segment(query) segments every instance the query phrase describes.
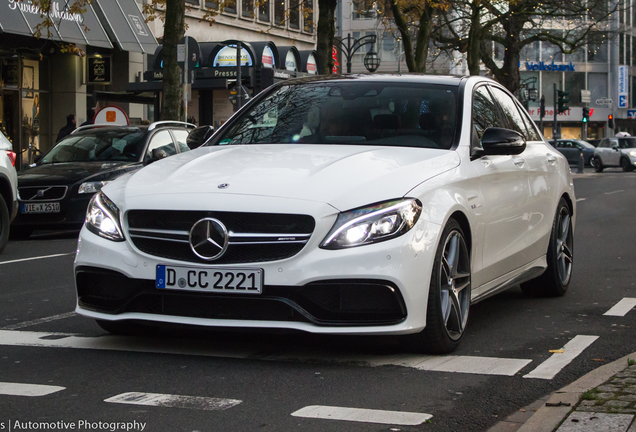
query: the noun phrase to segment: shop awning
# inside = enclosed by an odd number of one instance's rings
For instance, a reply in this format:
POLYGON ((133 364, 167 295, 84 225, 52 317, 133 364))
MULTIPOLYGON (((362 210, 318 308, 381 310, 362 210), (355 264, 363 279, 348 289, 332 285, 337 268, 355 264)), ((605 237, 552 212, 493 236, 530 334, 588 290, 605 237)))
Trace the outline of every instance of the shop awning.
POLYGON ((93 0, 93 4, 108 34, 123 51, 129 51, 150 54, 154 53, 158 45, 157 41, 147 25, 144 17, 135 0, 93 0))
MULTIPOLYGON (((113 47, 92 6, 88 4, 83 14, 70 14, 64 10, 64 2, 52 1, 50 14, 53 25, 49 29, 44 28, 41 32, 41 38, 76 44, 89 45, 109 48, 113 47)), ((0 1, 0 33, 8 33, 33 37, 37 27, 43 20, 40 9, 29 2, 23 2, 16 0, 0 1)))

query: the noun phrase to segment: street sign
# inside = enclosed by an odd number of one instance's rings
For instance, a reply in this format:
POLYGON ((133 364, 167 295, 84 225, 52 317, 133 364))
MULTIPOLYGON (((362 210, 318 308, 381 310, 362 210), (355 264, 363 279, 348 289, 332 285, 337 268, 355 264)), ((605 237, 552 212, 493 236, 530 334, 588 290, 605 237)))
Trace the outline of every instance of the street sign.
POLYGON ((613 104, 613 100, 608 98, 600 98, 595 101, 597 105, 601 106, 605 106, 607 107, 612 105, 613 104))
POLYGON ((581 90, 581 102, 584 103, 590 103, 591 101, 591 91, 589 90, 581 90))
POLYGON ((627 114, 628 118, 632 119, 636 119, 636 110, 627 110, 627 114))

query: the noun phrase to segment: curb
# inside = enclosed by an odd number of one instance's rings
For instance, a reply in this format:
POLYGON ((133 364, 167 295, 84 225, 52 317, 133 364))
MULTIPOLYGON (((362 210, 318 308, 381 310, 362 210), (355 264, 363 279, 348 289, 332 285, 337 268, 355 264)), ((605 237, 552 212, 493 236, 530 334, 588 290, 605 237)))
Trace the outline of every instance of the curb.
POLYGON ((627 355, 611 363, 599 367, 559 390, 544 397, 525 407, 525 411, 517 412, 490 428, 487 432, 553 432, 559 425, 577 405, 583 393, 602 384, 615 375, 628 367, 628 359, 636 360, 636 352, 627 355), (562 402, 571 405, 567 406, 546 406, 547 402, 555 404, 562 402))

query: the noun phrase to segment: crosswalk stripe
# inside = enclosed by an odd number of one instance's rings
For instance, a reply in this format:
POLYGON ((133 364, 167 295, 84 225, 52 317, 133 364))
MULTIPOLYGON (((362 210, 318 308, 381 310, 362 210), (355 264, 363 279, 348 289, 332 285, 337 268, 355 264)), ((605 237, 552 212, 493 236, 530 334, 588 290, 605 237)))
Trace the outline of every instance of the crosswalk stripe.
POLYGON ((418 425, 433 417, 432 415, 423 413, 377 410, 314 405, 305 407, 291 414, 293 416, 298 417, 337 420, 395 425, 418 425))
POLYGON ((45 385, 31 384, 0 382, 0 395, 21 396, 34 397, 43 396, 64 390, 65 387, 45 385))
POLYGON ((375 355, 342 355, 313 353, 313 352, 271 354, 262 354, 262 347, 253 349, 216 347, 190 343, 186 341, 115 336, 89 337, 40 332, 0 330, 0 346, 21 346, 103 350, 206 356, 232 358, 244 358, 277 361, 318 361, 348 363, 353 362, 362 366, 379 366, 394 365, 429 371, 512 376, 528 364, 532 360, 502 358, 463 356, 433 356, 406 354, 379 356, 375 355))
POLYGON ((630 310, 636 306, 636 298, 623 298, 614 306, 605 313, 603 314, 606 316, 625 316, 630 310))
POLYGON ((135 392, 128 392, 105 399, 104 402, 113 403, 138 405, 168 407, 204 410, 226 410, 243 402, 241 400, 206 397, 163 394, 135 392))
POLYGON ((551 379, 579 355, 599 337, 597 336, 578 335, 563 346, 563 353, 556 353, 542 363, 528 374, 522 377, 526 378, 551 379))

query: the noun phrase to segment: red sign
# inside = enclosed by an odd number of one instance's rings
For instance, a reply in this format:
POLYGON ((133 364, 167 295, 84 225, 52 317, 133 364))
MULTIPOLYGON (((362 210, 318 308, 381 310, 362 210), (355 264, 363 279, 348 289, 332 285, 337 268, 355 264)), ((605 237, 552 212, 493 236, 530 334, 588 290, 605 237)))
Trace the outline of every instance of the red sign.
POLYGON ((338 66, 340 66, 339 62, 338 61, 338 53, 337 48, 336 46, 332 46, 333 70, 332 69, 333 74, 338 74, 338 66))

